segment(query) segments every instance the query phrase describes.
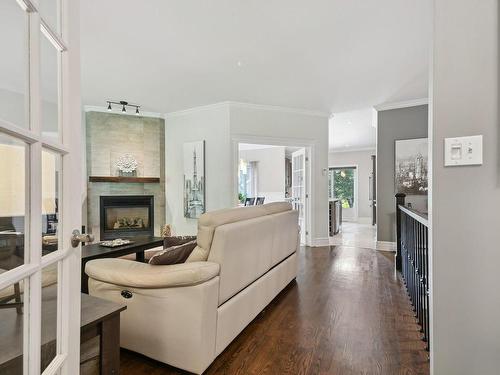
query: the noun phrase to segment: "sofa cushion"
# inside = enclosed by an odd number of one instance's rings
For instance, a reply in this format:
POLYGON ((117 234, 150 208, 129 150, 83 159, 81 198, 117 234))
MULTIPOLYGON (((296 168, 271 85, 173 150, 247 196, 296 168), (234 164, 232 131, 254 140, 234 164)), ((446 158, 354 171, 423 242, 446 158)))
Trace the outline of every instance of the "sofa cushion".
POLYGON ((219 274, 220 267, 218 263, 204 262, 182 263, 181 264, 157 266, 139 262, 133 262, 116 258, 105 258, 88 261, 85 266, 85 272, 90 278, 111 284, 138 288, 155 289, 187 286, 199 284, 210 280, 219 274))
MULTIPOLYGON (((195 249, 192 254, 194 260, 194 255, 201 258, 204 253, 208 257, 212 243, 215 229, 219 226, 240 221, 252 219, 258 217, 269 215, 292 210, 292 204, 285 202, 275 202, 257 206, 233 208, 218 210, 206 213, 201 216, 198 221, 198 245, 201 249, 195 249)), ((206 256, 204 259, 198 259, 201 260, 207 260, 206 256)))
POLYGON ((196 240, 192 240, 192 241, 175 246, 172 246, 157 254, 156 254, 150 258, 149 263, 153 265, 163 265, 176 264, 185 262, 193 250, 196 246, 196 240))
POLYGON ((192 241, 197 239, 197 237, 195 236, 168 236, 164 237, 164 249, 166 249, 175 246, 181 245, 192 241))
POLYGON ((197 245, 186 260, 187 263, 192 262, 206 261, 207 260, 209 255, 209 251, 197 245))

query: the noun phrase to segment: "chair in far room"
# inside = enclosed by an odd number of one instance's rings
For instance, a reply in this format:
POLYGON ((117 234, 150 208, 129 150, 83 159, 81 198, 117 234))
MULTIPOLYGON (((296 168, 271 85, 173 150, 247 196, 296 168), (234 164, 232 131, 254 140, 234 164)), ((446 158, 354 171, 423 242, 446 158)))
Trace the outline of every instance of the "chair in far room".
POLYGON ((245 200, 245 204, 243 205, 248 206, 253 206, 255 203, 255 198, 246 198, 245 200))
POLYGON ((265 197, 257 197, 256 200, 255 205, 263 205, 265 200, 265 197))

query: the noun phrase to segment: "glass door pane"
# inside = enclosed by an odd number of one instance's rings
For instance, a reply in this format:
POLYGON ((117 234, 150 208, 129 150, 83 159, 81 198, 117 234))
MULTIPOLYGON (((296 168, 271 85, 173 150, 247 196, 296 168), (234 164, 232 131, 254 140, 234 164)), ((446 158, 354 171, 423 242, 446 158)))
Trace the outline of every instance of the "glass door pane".
POLYGON ((0 3, 0 45, 2 49, 0 61, 0 122, 5 121, 23 128, 29 128, 28 113, 28 48, 29 44, 28 29, 28 18, 26 14, 14 0, 2 0, 0 3))
POLYGON ((50 364, 57 354, 57 323, 58 325, 57 318, 59 313, 58 308, 58 262, 45 267, 42 271, 42 305, 41 310, 42 314, 41 325, 41 371, 43 372, 48 365, 50 364))
POLYGON ((59 208, 60 200, 61 162, 61 156, 53 152, 44 149, 42 152, 42 255, 46 255, 58 250, 59 239, 61 231, 58 227, 60 218, 59 208))
POLYGON ((60 2, 57 0, 40 0, 38 7, 42 20, 54 31, 60 34, 60 23, 59 16, 60 2))
POLYGON ((49 41, 45 35, 40 34, 40 55, 41 75, 40 79, 41 87, 41 122, 42 134, 44 138, 56 141, 60 141, 59 100, 59 65, 60 53, 58 49, 49 41))
POLYGON ((28 225, 26 217, 26 174, 25 176, 27 153, 27 145, 23 142, 13 137, 0 133, 0 243, 0 272, 13 269, 25 263, 25 229, 28 225))
POLYGON ((19 375, 23 375, 23 350, 25 313, 24 308, 24 282, 22 279, 20 282, 0 290, 0 374, 19 375))

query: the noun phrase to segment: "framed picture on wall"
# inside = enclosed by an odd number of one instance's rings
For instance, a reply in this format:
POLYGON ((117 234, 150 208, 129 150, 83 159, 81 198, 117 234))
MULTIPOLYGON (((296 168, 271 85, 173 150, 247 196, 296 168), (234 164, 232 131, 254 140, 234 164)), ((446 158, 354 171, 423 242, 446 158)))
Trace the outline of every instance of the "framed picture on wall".
POLYGON ((189 218, 196 219, 200 217, 200 215, 206 211, 205 202, 205 141, 197 141, 183 144, 183 158, 184 180, 184 217, 189 218))
POLYGON ((428 191, 428 138, 416 138, 418 139, 395 140, 395 187, 396 193, 403 193, 407 195, 427 195, 428 191))

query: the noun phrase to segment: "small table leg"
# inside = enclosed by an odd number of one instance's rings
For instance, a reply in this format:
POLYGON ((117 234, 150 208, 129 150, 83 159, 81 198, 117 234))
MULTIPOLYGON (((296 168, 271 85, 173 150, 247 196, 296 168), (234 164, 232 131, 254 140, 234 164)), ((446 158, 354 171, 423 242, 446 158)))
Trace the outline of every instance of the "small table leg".
POLYGON ((144 262, 145 260, 145 252, 143 251, 141 251, 136 253, 136 261, 140 262, 144 262))
POLYGON ((120 371, 120 314, 115 314, 115 315, 101 322, 100 347, 100 374, 103 375, 114 374, 118 375, 120 371))

